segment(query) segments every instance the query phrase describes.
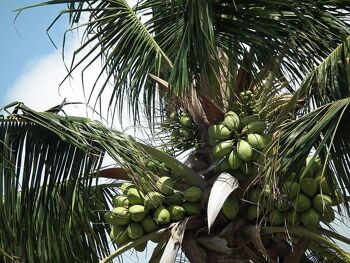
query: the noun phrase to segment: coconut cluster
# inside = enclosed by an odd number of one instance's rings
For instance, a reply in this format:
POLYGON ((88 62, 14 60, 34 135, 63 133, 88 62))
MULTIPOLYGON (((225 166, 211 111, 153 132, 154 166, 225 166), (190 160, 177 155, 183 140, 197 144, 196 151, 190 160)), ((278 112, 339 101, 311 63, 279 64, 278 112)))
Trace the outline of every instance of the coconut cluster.
POLYGON ((198 127, 189 115, 185 112, 178 111, 174 111, 169 114, 168 118, 161 123, 163 130, 171 132, 171 136, 170 136, 172 144, 176 149, 185 150, 190 149, 198 145, 199 141, 199 134, 198 127))
MULTIPOLYGON (((341 193, 337 196, 333 196, 327 181, 327 175, 322 172, 323 166, 320 159, 318 157, 310 166, 312 156, 308 156, 305 162, 305 167, 308 167, 305 172, 303 177, 293 175, 289 178, 290 180, 285 182, 282 187, 282 190, 285 195, 285 198, 281 206, 287 213, 287 223, 294 225, 301 224, 308 229, 313 230, 319 226, 320 222, 327 223, 331 223, 335 218, 335 213, 332 207, 338 205, 341 201, 341 193), (292 209, 287 209, 293 204, 294 204, 292 209)), ((283 209, 279 209, 279 211, 283 212, 283 209)), ((281 223, 279 219, 277 223, 281 223)))
MULTIPOLYGON (((282 194, 277 201, 276 205, 269 213, 268 219, 271 225, 279 226, 282 225, 301 225, 310 230, 316 230, 321 222, 328 224, 335 220, 335 213, 332 207, 337 205, 343 201, 340 193, 336 196, 332 196, 330 188, 327 182, 327 176, 322 171, 323 166, 320 159, 316 159, 312 166, 311 164, 312 155, 306 158, 301 174, 304 176, 297 176, 294 172, 282 186, 282 194)), ((267 198, 268 190, 256 187, 249 192, 248 199, 251 203, 246 212, 246 217, 250 220, 256 220, 262 213, 264 208, 258 205, 258 203, 262 204, 267 198)))
POLYGON ((112 201, 113 205, 113 209, 104 215, 105 222, 112 225, 110 235, 112 241, 119 246, 131 240, 135 240, 140 238, 146 234, 156 231, 172 222, 180 221, 185 216, 198 215, 202 213, 202 208, 199 202, 203 194, 202 190, 196 186, 191 186, 182 192, 174 190, 174 183, 172 177, 164 176, 159 178, 156 184, 158 191, 151 191, 146 194, 130 183, 123 183, 120 188, 123 194, 115 196, 112 201))
POLYGON ((240 92, 238 97, 233 106, 234 110, 239 113, 239 117, 244 117, 250 115, 259 114, 260 110, 259 109, 259 104, 257 99, 255 98, 256 96, 252 91, 248 90, 240 92))
POLYGON ((259 115, 254 114, 242 117, 238 116, 241 114, 233 111, 229 111, 225 114, 223 122, 208 127, 209 143, 213 148, 213 156, 217 165, 216 166, 216 171, 220 172, 233 170, 233 174, 239 180, 243 180, 251 176, 252 166, 253 162, 257 160, 264 148, 268 145, 271 140, 270 136, 264 133, 266 129, 266 124, 264 120, 260 119, 259 115))

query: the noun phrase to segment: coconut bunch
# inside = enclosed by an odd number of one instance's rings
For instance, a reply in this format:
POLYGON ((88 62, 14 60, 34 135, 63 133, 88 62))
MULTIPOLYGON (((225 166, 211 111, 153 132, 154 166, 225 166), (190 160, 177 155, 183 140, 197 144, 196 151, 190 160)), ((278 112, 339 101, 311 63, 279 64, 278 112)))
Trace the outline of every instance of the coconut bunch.
POLYGON ((310 230, 318 229, 320 222, 327 223, 333 222, 335 218, 335 213, 332 207, 337 205, 342 202, 342 196, 340 193, 336 196, 331 195, 331 190, 327 182, 327 174, 323 173, 323 165, 320 159, 317 157, 311 166, 311 161, 314 157, 309 155, 306 159, 302 172, 303 176, 297 176, 293 173, 288 180, 283 184, 282 189, 284 195, 284 199, 282 199, 279 211, 275 210, 276 218, 278 218, 277 223, 281 224, 280 215, 283 218, 285 211, 287 215, 287 223, 295 225, 300 224, 310 230), (293 209, 288 209, 293 205, 293 209), (277 215, 277 214, 282 212, 282 214, 277 215))
POLYGON ((296 173, 292 173, 288 180, 284 182, 281 189, 282 193, 276 203, 275 207, 267 212, 267 208, 260 205, 266 203, 269 192, 268 189, 262 189, 258 187, 252 188, 248 194, 249 205, 246 211, 246 218, 250 220, 256 220, 265 212, 269 214, 268 219, 270 224, 275 226, 288 225, 294 226, 301 225, 307 229, 312 231, 317 230, 321 222, 328 224, 335 220, 335 212, 332 206, 335 206, 342 202, 342 196, 340 193, 336 196, 332 196, 327 180, 327 175, 322 174, 322 165, 321 160, 317 158, 310 166, 312 155, 306 158, 301 174, 302 176, 297 176, 296 173))
POLYGON ((131 240, 135 240, 140 238, 147 234, 168 226, 170 223, 180 221, 186 216, 198 215, 202 213, 202 208, 200 203, 203 193, 199 187, 191 186, 182 192, 174 190, 174 183, 172 177, 164 176, 158 179, 156 183, 157 191, 152 191, 144 193, 134 185, 130 183, 123 183, 120 188, 122 194, 114 197, 112 201, 113 209, 104 214, 105 222, 111 225, 110 237, 113 242, 119 246, 131 240))
POLYGON ((170 174, 170 170, 169 167, 166 166, 165 163, 160 162, 156 160, 149 160, 145 162, 147 163, 146 164, 147 170, 155 174, 170 174))
POLYGON ((174 111, 169 114, 168 118, 161 123, 161 126, 164 131, 171 133, 171 142, 175 149, 181 150, 185 150, 190 149, 196 146, 199 142, 200 138, 198 128, 194 121, 192 119, 186 112, 180 111, 174 111))
POLYGON ((266 127, 266 123, 258 114, 246 115, 246 113, 251 111, 238 112, 232 111, 228 111, 225 115, 223 121, 218 124, 208 127, 209 143, 213 148, 213 156, 217 166, 215 168, 217 172, 232 171, 234 176, 239 180, 244 180, 251 177, 252 168, 253 162, 257 160, 266 146, 271 142, 271 137, 265 133, 266 127))
POLYGON ((244 117, 250 115, 258 115, 260 112, 258 101, 258 99, 256 99, 256 94, 249 90, 245 91, 240 92, 238 97, 233 106, 235 111, 238 112, 240 117, 244 117))

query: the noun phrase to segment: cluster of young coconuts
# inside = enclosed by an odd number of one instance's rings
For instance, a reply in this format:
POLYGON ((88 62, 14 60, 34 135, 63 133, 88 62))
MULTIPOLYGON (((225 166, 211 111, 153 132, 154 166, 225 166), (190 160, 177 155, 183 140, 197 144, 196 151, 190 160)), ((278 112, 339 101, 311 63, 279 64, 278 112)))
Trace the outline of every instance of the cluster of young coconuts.
MULTIPOLYGON (((315 230, 321 222, 330 223, 336 218, 332 206, 341 203, 341 195, 332 196, 325 175, 322 170, 321 160, 317 158, 312 167, 301 177, 294 174, 283 184, 280 197, 275 208, 267 210, 263 201, 269 193, 268 189, 263 189, 257 186, 248 192, 248 203, 242 204, 237 197, 231 195, 225 200, 221 212, 229 220, 235 219, 240 212, 240 208, 243 208, 242 216, 249 220, 257 220, 263 213, 268 214, 268 222, 272 225, 303 225, 306 229, 315 230)), ((202 191, 199 187, 191 186, 182 192, 175 190, 173 179, 168 176, 162 176, 156 183, 157 191, 152 191, 145 194, 131 183, 123 183, 120 188, 123 194, 113 197, 113 209, 105 214, 105 222, 111 225, 110 238, 115 244, 119 246, 131 240, 139 239, 144 235, 165 227, 170 223, 182 220, 186 216, 200 215, 203 211, 200 201, 203 195, 202 191)), ((250 92, 241 92, 241 103, 237 109, 226 112, 223 122, 208 127, 209 143, 213 148, 212 153, 216 165, 214 166, 215 172, 222 172, 227 171, 234 175, 240 182, 252 177, 252 166, 272 139, 266 132, 266 123, 259 115, 253 104, 254 95, 250 92)), ((178 142, 178 148, 193 147, 197 141, 198 129, 188 114, 172 112, 166 121, 162 123, 162 127, 173 131, 172 140, 183 139, 178 142)), ((162 173, 167 170, 160 163, 155 163, 148 168, 162 173)), ((135 247, 137 251, 142 251, 148 243, 144 243, 141 247, 135 247)), ((309 167, 311 157, 306 158, 305 167, 309 167)))
POLYGON ((199 135, 198 128, 190 116, 184 112, 180 112, 174 111, 170 113, 168 118, 161 123, 163 129, 171 132, 171 137, 170 137, 173 147, 182 150, 186 150, 195 147, 200 144, 198 139, 199 135))
MULTIPOLYGON (((249 220, 257 220, 264 212, 268 214, 268 220, 271 225, 302 225, 309 230, 313 230, 317 229, 321 221, 324 223, 331 223, 335 218, 335 214, 332 206, 339 204, 341 198, 332 196, 325 175, 321 176, 323 166, 319 158, 316 158, 314 165, 309 168, 307 173, 303 177, 294 175, 293 178, 283 184, 281 196, 272 210, 268 210, 264 205, 270 190, 257 187, 249 191, 248 198, 248 206, 245 206, 243 216, 249 220)), ((258 159, 261 153, 271 141, 271 137, 263 132, 266 130, 266 122, 259 117, 252 103, 254 96, 250 91, 240 93, 242 102, 236 111, 230 111, 225 114, 224 119, 221 123, 210 126, 208 130, 209 139, 209 143, 213 148, 213 156, 216 163, 215 172, 222 172, 227 171, 234 175, 237 179, 243 181, 251 177, 253 163, 258 159)), ((234 219, 239 212, 240 203, 237 198, 230 196, 225 202, 222 210, 225 216, 229 219, 234 219)), ((308 167, 313 156, 309 156, 305 161, 304 168, 308 167)))
MULTIPOLYGON (((277 201, 275 207, 269 212, 268 219, 270 224, 275 226, 288 225, 294 226, 301 225, 312 231, 317 230, 321 222, 326 223, 332 223, 335 219, 335 213, 332 207, 343 201, 340 193, 337 197, 331 195, 330 187, 327 182, 327 175, 322 174, 322 166, 320 159, 316 159, 314 163, 308 170, 303 177, 298 176, 294 173, 283 183, 281 196, 277 201)), ((250 220, 257 220, 265 211, 263 205, 270 190, 257 187, 248 192, 248 200, 250 203, 246 211, 246 218, 250 220)), ((304 165, 308 166, 313 156, 308 156, 304 165)))
MULTIPOLYGON (((184 192, 174 191, 174 183, 172 177, 164 176, 159 178, 156 184, 158 191, 151 191, 146 194, 130 183, 123 183, 120 188, 123 194, 115 196, 112 201, 113 205, 113 209, 104 214, 105 222, 111 225, 110 237, 112 241, 119 246, 131 240, 135 240, 140 238, 146 234, 156 231, 172 222, 180 221, 185 216, 199 215, 203 211, 199 202, 203 194, 201 188, 194 186, 190 186, 184 192)), ((135 248, 142 251, 146 243, 140 248, 135 248)))
POLYGON ((271 140, 270 136, 264 133, 266 126, 265 121, 260 119, 259 115, 254 114, 241 117, 234 111, 228 111, 225 115, 224 120, 219 124, 213 125, 208 128, 209 143, 213 148, 213 156, 216 162, 215 170, 218 172, 233 171, 234 176, 239 180, 243 180, 250 177, 252 169, 253 162, 258 159, 263 149, 268 145, 271 140))
MULTIPOLYGON (((275 225, 279 225, 283 224, 283 216, 285 212, 286 214, 287 223, 291 225, 297 225, 301 223, 304 227, 310 230, 316 230, 321 222, 326 223, 332 223, 335 219, 335 213, 332 207, 337 205, 342 202, 342 195, 333 196, 327 181, 327 174, 322 174, 323 166, 319 158, 315 158, 315 162, 310 167, 302 178, 293 174, 290 176, 289 181, 284 182, 282 189, 285 198, 280 201, 279 208, 272 211, 271 220, 275 225), (293 206, 295 208, 288 209, 293 206)), ((307 167, 313 157, 309 156, 306 160, 305 165, 307 167)))

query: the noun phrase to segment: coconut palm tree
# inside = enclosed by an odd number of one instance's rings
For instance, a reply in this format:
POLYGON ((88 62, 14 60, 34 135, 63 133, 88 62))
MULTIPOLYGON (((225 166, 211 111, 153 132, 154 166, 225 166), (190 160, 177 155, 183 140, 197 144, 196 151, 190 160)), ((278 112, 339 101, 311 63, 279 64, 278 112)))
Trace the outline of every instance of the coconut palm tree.
POLYGON ((138 128, 142 123, 150 139, 146 142, 132 137, 94 120, 64 115, 65 103, 44 112, 36 112, 17 102, 5 107, 1 123, 0 226, 0 252, 4 262, 108 262, 132 248, 138 249, 149 240, 157 242, 151 262, 174 262, 180 248, 191 262, 350 262, 350 253, 341 247, 340 242, 350 245, 350 240, 339 229, 349 216, 349 156, 350 138, 347 130, 350 76, 349 60, 350 30, 349 24, 350 8, 348 1, 309 0, 305 1, 166 1, 142 0, 133 6, 124 0, 88 1, 52 0, 39 5, 66 4, 72 30, 84 20, 82 45, 74 54, 86 53, 71 64, 70 73, 86 62, 87 67, 102 58, 103 66, 88 101, 97 105, 108 86, 114 87, 107 108, 121 118, 126 111, 131 113, 138 128), (139 205, 133 198, 159 191, 158 204, 146 206, 146 212, 155 226, 151 232, 139 227, 124 226, 137 214, 117 203, 122 191, 127 194, 129 205, 139 205), (103 170, 101 162, 106 153, 120 166, 103 170), (121 180, 131 181, 137 194, 132 193, 121 180), (181 196, 175 205, 170 205, 175 195, 181 196), (123 213, 111 210, 116 205, 123 213), (91 101, 96 93, 97 101, 91 101))

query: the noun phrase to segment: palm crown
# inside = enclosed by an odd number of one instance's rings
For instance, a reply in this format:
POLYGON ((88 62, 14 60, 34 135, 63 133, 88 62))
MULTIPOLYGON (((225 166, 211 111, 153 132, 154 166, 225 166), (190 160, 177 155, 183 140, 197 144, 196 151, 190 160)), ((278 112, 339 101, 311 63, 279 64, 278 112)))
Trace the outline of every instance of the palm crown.
POLYGON ((284 262, 313 261, 350 261, 350 255, 332 240, 350 244, 350 240, 336 231, 332 223, 336 213, 341 222, 350 213, 347 195, 350 188, 348 176, 350 139, 347 130, 349 95, 349 4, 345 1, 191 1, 140 1, 133 7, 125 1, 47 1, 43 5, 67 3, 72 29, 78 24, 86 12, 90 16, 85 25, 82 45, 75 53, 89 51, 71 66, 72 72, 82 63, 89 65, 94 61, 103 58, 103 67, 90 98, 97 92, 96 106, 107 87, 112 82, 113 90, 108 109, 121 115, 127 110, 133 113, 135 124, 146 118, 151 145, 107 127, 98 121, 60 114, 61 106, 44 112, 35 112, 19 102, 3 108, 8 112, 1 121, 1 145, 0 206, 1 222, 0 251, 5 261, 52 262, 81 262, 109 261, 131 248, 138 247, 151 239, 159 242, 151 260, 174 261, 180 245, 191 262, 220 262, 224 256, 232 261, 238 250, 240 260, 284 262), (121 167, 100 170, 104 154, 110 155, 121 167), (104 178, 132 181, 136 194, 118 182, 100 181, 104 178), (121 188, 126 195, 123 200, 129 204, 119 204, 121 188), (148 213, 148 228, 139 224, 148 213), (111 253, 110 238, 118 248, 111 253), (175 194, 180 194, 180 201, 173 203, 175 194), (170 219, 160 217, 161 213, 169 213, 170 219), (122 213, 127 214, 128 220, 120 219, 122 213), (118 206, 109 213, 111 205, 118 206), (179 161, 185 155, 186 162, 179 161))

